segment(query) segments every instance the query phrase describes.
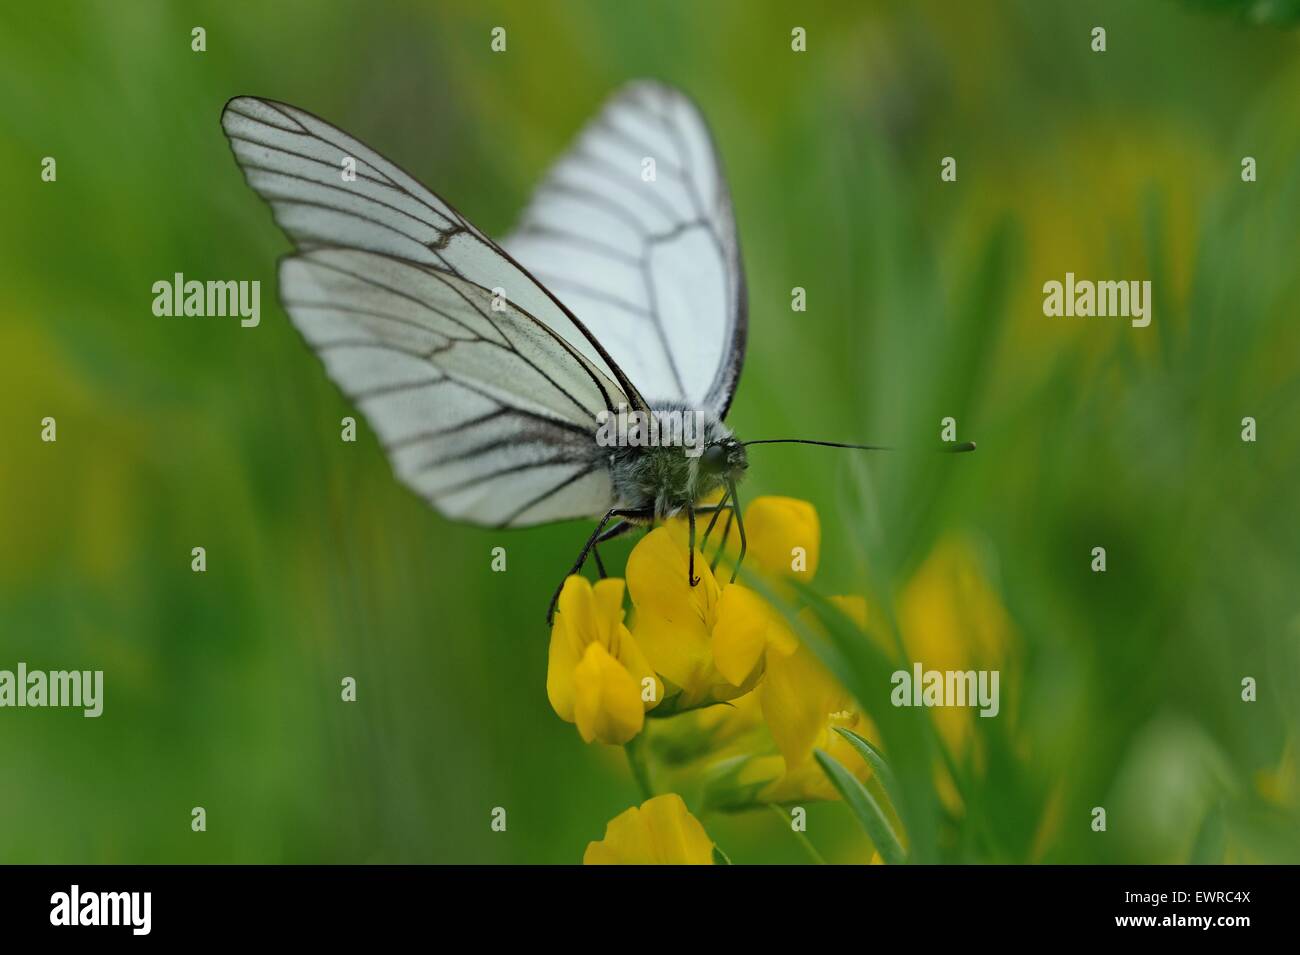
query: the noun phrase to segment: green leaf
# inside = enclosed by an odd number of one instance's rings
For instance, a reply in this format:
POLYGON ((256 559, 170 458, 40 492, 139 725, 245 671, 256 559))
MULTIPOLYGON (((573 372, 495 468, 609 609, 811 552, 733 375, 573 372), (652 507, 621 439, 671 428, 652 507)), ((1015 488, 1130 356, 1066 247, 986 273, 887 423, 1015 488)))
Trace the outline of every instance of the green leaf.
POLYGON ((723 850, 715 844, 713 847, 713 861, 715 865, 731 865, 733 864, 723 850))
POLYGON ((895 865, 906 863, 906 855, 897 837, 890 826, 885 815, 872 795, 843 765, 822 750, 814 750, 814 756, 827 776, 849 806, 887 864, 895 865))
POLYGON ((897 781, 882 755, 869 741, 846 727, 834 727, 835 731, 845 738, 859 753, 868 764, 883 787, 891 802, 897 807, 900 799, 900 794, 897 781))

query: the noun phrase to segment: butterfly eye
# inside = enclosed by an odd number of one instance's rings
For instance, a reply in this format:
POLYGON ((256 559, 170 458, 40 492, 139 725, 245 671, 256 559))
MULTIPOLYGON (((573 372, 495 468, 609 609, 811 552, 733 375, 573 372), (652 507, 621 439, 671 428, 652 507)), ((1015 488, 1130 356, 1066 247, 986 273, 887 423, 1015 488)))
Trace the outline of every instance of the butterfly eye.
POLYGON ((720 444, 714 444, 705 449, 701 457, 701 469, 708 473, 719 474, 725 469, 727 462, 727 449, 720 444))

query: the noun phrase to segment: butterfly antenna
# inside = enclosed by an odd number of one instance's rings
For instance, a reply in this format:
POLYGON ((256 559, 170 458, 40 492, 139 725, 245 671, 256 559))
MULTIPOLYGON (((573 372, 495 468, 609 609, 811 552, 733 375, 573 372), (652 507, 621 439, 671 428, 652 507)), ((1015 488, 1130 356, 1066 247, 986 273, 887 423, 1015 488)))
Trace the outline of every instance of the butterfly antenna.
MULTIPOLYGON (((896 449, 887 446, 883 446, 834 442, 808 439, 786 438, 782 439, 764 439, 742 442, 743 446, 784 443, 804 444, 829 447, 873 451, 888 451, 896 449)), ((939 450, 948 453, 956 453, 973 452, 976 448, 975 442, 968 441, 958 444, 945 444, 939 450)))

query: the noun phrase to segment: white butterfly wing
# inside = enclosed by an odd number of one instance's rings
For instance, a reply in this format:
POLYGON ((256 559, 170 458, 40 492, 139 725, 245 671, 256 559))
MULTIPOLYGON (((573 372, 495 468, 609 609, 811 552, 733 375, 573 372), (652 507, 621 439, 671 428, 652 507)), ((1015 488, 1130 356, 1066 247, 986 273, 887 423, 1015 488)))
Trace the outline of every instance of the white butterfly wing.
POLYGON ((595 444, 592 407, 601 394, 593 379, 617 394, 617 386, 565 348, 541 324, 509 304, 494 312, 492 293, 457 276, 363 250, 321 248, 286 258, 280 266, 281 299, 294 323, 323 362, 329 375, 371 423, 400 480, 451 518, 495 526, 518 526, 596 514, 609 508, 612 497, 609 474, 595 444))
POLYGON ((747 326, 746 287, 730 195, 711 135, 697 107, 681 93, 658 82, 638 81, 616 93, 544 178, 514 232, 501 244, 581 320, 648 399, 683 401, 725 416, 743 363, 747 326))
MULTIPOLYGON (((302 250, 322 246, 340 246, 380 253, 455 274, 485 289, 500 289, 510 302, 550 328, 608 378, 615 381, 634 407, 645 407, 639 393, 586 328, 508 254, 444 200, 369 147, 316 116, 286 104, 253 97, 237 97, 226 104, 221 123, 248 183, 271 205, 276 221, 302 250)), ((606 407, 616 407, 618 396, 610 394, 606 407)))
POLYGON ((613 504, 609 475, 595 442, 596 413, 643 401, 591 336, 527 273, 451 207, 373 151, 306 112, 246 96, 229 102, 222 122, 249 183, 271 204, 277 220, 301 250, 281 264, 280 293, 292 320, 324 363, 329 375, 364 414, 385 447, 398 478, 451 518, 495 526, 519 526, 601 514, 613 504), (355 160, 356 180, 344 179, 344 157, 355 160))

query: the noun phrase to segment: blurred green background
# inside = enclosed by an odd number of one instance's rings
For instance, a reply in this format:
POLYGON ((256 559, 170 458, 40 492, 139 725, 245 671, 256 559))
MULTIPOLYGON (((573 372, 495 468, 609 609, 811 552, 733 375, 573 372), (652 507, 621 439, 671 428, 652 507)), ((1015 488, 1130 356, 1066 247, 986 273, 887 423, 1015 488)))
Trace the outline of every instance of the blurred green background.
MULTIPOLYGON (((976 455, 856 459, 815 448, 755 448, 747 491, 812 500, 823 520, 822 593, 855 593, 869 577, 899 590, 942 538, 971 541, 1017 635, 1014 720, 978 720, 977 731, 1012 740, 979 768, 980 806, 943 830, 942 859, 1057 862, 1300 861, 1296 752, 1300 678, 1300 323, 1297 318, 1300 188, 1300 38, 1277 5, 1167 2, 628 3, 58 3, 6 4, 0 15, 0 164, 5 181, 0 266, 0 667, 104 669, 107 702, 97 721, 68 710, 0 710, 0 860, 7 862, 575 862, 609 819, 640 800, 619 751, 586 745, 547 706, 545 604, 588 529, 578 523, 506 534, 450 524, 397 484, 371 433, 341 444, 337 424, 349 410, 274 302, 275 260, 289 245, 239 174, 217 122, 224 101, 244 92, 286 100, 332 120, 408 168, 492 234, 503 235, 546 166, 608 93, 629 77, 658 76, 695 96, 713 126, 731 183, 750 282, 751 348, 730 421, 742 437, 800 435, 897 443, 933 442, 945 414, 981 446, 976 455), (1069 271, 1082 278, 1153 280, 1153 324, 1044 318, 1041 285, 1069 271), (263 323, 154 317, 151 285, 172 276, 262 280, 263 323), (508 546, 509 572, 490 573, 490 548, 508 546), (958 182, 939 182, 940 157, 957 157, 958 182), (358 703, 338 701, 343 676, 358 679, 358 703), (491 27, 507 27, 507 53, 489 51, 491 27), (190 549, 207 548, 207 574, 190 573, 190 549), (790 52, 791 27, 807 28, 808 52, 790 52), (57 158, 58 182, 40 182, 41 157, 57 158), (191 807, 207 808, 208 832, 190 832, 191 807), (508 808, 508 832, 489 830, 492 807, 508 808), (191 27, 207 28, 207 53, 190 52, 191 27), (38 439, 45 415, 58 419, 58 443, 38 439), (1095 805, 1108 807, 1108 833, 1090 831, 1095 805), (1108 573, 1088 569, 1096 545, 1108 548, 1108 573), (1240 701, 1242 677, 1258 680, 1259 702, 1240 701), (790 311, 791 287, 807 288, 808 311, 790 311), (1258 183, 1240 181, 1245 155, 1257 157, 1258 183), (1245 415, 1258 419, 1259 441, 1239 439, 1245 415), (1109 31, 1104 55, 1088 46, 1096 25, 1109 31)), ((702 819, 735 862, 801 861, 804 851, 778 817, 761 812, 702 819)), ((832 862, 870 855, 843 805, 812 808, 809 837, 832 862)))

